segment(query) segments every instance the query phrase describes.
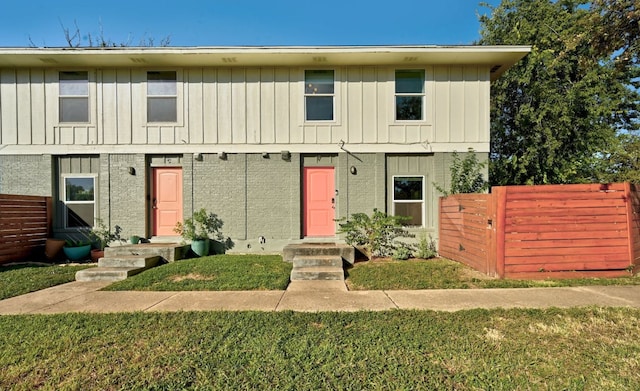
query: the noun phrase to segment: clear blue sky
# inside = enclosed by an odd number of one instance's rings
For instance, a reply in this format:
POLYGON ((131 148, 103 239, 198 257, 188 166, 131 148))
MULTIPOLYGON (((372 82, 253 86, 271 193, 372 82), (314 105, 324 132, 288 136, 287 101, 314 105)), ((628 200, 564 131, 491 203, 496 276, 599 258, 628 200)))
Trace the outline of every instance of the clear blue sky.
MULTIPOLYGON (((75 22, 84 34, 98 35, 101 24, 105 38, 137 46, 142 38, 151 37, 157 41, 170 35, 171 46, 320 45, 382 45, 425 44, 448 45, 470 44, 479 39, 479 25, 477 15, 489 13, 489 9, 479 6, 480 0, 405 0, 401 1, 359 0, 292 1, 288 0, 214 0, 188 1, 109 0, 98 2, 59 0, 0 0, 0 47, 22 47, 30 45, 30 39, 37 46, 66 46, 61 25, 74 29, 75 22)), ((500 0, 484 0, 489 4, 498 5, 500 0)))

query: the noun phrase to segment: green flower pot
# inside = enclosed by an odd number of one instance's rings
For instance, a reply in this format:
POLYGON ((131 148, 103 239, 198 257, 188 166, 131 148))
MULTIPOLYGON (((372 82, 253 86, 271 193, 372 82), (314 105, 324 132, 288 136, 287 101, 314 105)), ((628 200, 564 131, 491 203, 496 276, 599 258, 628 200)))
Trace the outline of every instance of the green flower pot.
POLYGON ((75 262, 89 257, 91 249, 91 244, 87 245, 74 247, 66 247, 68 246, 63 247, 63 251, 67 258, 71 261, 75 262))
POLYGON ((209 239, 205 239, 203 240, 193 240, 191 243, 191 248, 194 253, 200 257, 205 256, 209 254, 210 244, 210 243, 209 239))

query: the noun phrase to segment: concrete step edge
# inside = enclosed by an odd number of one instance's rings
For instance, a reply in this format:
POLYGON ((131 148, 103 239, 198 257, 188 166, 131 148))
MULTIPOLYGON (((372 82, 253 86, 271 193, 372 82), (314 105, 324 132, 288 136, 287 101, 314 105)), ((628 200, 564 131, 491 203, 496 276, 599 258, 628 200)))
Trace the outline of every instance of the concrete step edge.
POLYGON ((319 266, 324 266, 343 267, 343 261, 342 257, 335 255, 324 255, 322 256, 295 256, 293 259, 293 266, 296 267, 319 266))
POLYGON ((106 256, 98 260, 98 267, 151 267, 156 265, 160 261, 161 257, 156 255, 152 256, 130 256, 106 256))
POLYGON ((97 268, 84 269, 75 273, 76 281, 118 281, 123 280, 144 270, 146 268, 132 267, 95 267, 97 268))

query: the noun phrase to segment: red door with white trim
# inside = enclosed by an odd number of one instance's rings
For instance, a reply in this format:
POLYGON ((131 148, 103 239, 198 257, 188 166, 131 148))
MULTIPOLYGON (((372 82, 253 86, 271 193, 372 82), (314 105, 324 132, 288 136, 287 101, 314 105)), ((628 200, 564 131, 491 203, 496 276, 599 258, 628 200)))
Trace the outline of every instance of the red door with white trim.
POLYGON ((177 235, 173 229, 178 221, 182 221, 183 217, 182 178, 182 168, 170 167, 172 168, 153 168, 152 217, 153 236, 173 236, 177 235))
POLYGON ((307 237, 320 236, 335 236, 335 190, 334 167, 305 167, 303 170, 303 235, 307 237))

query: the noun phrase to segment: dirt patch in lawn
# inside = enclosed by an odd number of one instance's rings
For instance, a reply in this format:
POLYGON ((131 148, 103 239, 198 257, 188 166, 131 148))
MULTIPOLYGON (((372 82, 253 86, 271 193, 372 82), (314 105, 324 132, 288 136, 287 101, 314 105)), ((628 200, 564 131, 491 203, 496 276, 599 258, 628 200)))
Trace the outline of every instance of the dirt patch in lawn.
POLYGON ((171 279, 172 282, 179 282, 187 280, 206 281, 212 281, 216 279, 216 277, 214 276, 204 276, 197 274, 193 273, 189 273, 191 274, 174 276, 171 279))

